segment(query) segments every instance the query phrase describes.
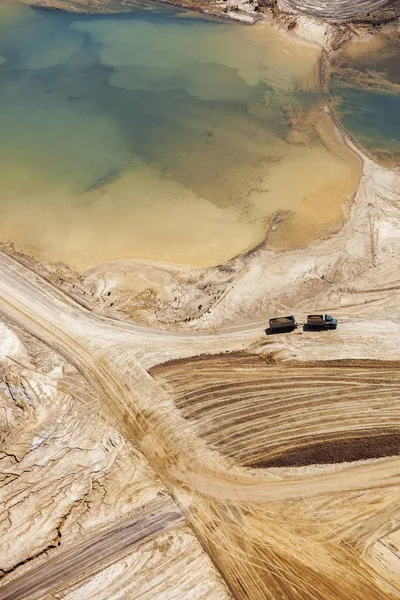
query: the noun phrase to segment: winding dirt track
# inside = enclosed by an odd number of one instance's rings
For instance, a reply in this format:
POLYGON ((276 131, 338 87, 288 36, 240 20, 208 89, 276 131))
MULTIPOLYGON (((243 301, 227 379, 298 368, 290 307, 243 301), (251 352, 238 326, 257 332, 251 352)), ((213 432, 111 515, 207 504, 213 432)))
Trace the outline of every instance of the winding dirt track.
MULTIPOLYGON (((184 418, 185 401, 168 381, 155 380, 146 367, 179 356, 192 356, 207 352, 220 353, 254 344, 263 332, 258 324, 228 329, 214 335, 208 334, 162 332, 97 316, 91 313, 12 258, 0 251, 0 311, 52 347, 74 365, 101 399, 104 411, 140 449, 153 469, 178 501, 182 500, 187 521, 223 576, 235 598, 261 600, 282 598, 286 600, 387 600, 397 598, 397 591, 385 587, 386 573, 366 561, 369 549, 395 529, 399 521, 400 459, 395 456, 374 461, 282 469, 248 469, 239 464, 250 459, 243 454, 243 444, 235 451, 234 437, 223 434, 218 453, 209 442, 209 435, 218 435, 214 423, 216 417, 222 430, 230 427, 231 412, 225 422, 224 411, 219 411, 207 426, 184 418), (228 441, 230 459, 223 458, 223 438, 228 441), (197 428, 204 426, 201 439, 197 428)), ((352 371, 347 382, 337 382, 336 393, 325 407, 329 432, 330 409, 336 411, 336 429, 342 397, 366 384, 352 371)), ((307 348, 307 339, 295 335, 289 338, 267 342, 273 351, 285 344, 293 349, 300 344, 307 348)), ((391 378, 384 374, 381 395, 375 394, 384 409, 390 405, 391 378)), ((270 457, 277 447, 266 438, 266 456, 260 448, 251 448, 261 462, 270 457)), ((355 407, 344 397, 342 405, 351 416, 355 430, 360 430, 355 407)), ((357 342, 362 349, 374 334, 363 327, 357 342)), ((322 386, 326 374, 315 364, 317 384, 322 386)), ((372 392, 366 413, 375 411, 384 418, 384 413, 372 403, 372 392)), ((295 403, 306 401, 307 389, 305 385, 303 398, 293 399, 293 411, 301 410, 295 403)), ((273 425, 284 432, 284 420, 272 416, 273 425)), ((379 390, 377 375, 371 374, 370 389, 379 390)), ((296 367, 291 384, 298 383, 302 367, 296 367)), ((310 412, 308 437, 317 417, 310 412)), ((195 405, 205 399, 196 391, 192 399, 195 405)), ((290 428, 286 428, 287 451, 291 449, 290 428)), ((252 409, 245 395, 242 399, 247 412, 252 409)), ((335 338, 339 348, 342 342, 340 331, 335 338)), ((266 411, 271 398, 262 401, 266 411)), ((253 393, 253 412, 258 412, 253 393)), ((281 407, 282 412, 290 405, 286 402, 281 407)), ((391 419, 389 407, 386 426, 391 419)), ((208 410, 215 410, 212 400, 208 410)), ((281 389, 286 388, 282 378, 281 389)))
POLYGON ((87 577, 114 560, 123 551, 130 550, 136 545, 157 534, 184 524, 185 520, 182 513, 169 497, 164 497, 148 504, 132 516, 122 522, 117 523, 111 528, 86 541, 79 544, 69 550, 61 551, 57 557, 46 562, 45 566, 36 568, 0 587, 0 600, 23 600, 40 597, 54 588, 60 589, 72 581, 77 582, 82 576, 87 577))

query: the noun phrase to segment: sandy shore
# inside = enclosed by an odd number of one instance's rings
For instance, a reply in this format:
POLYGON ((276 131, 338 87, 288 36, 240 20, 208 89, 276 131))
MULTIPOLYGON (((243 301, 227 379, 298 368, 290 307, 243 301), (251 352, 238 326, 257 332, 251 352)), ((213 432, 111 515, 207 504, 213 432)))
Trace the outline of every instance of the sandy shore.
MULTIPOLYGON (((345 208, 344 224, 339 231, 328 232, 304 247, 291 251, 276 251, 271 248, 271 242, 279 231, 282 217, 278 215, 272 223, 264 241, 253 250, 214 268, 197 269, 148 261, 124 261, 107 263, 81 272, 82 282, 100 302, 98 306, 101 311, 119 318, 130 318, 150 324, 160 322, 161 326, 178 327, 204 328, 224 326, 245 320, 257 320, 270 312, 290 312, 306 303, 314 307, 332 306, 332 298, 341 293, 342 288, 363 274, 359 285, 383 263, 387 274, 389 256, 395 271, 399 223, 394 209, 400 188, 400 175, 396 170, 379 166, 364 154, 362 150, 336 123, 337 134, 362 164, 362 174, 355 200, 345 208), (393 209, 388 211, 388 202, 393 209)), ((359 289, 354 289, 359 309, 364 303, 369 307, 368 294, 365 298, 359 289)), ((353 304, 354 300, 349 298, 345 303, 353 304)))

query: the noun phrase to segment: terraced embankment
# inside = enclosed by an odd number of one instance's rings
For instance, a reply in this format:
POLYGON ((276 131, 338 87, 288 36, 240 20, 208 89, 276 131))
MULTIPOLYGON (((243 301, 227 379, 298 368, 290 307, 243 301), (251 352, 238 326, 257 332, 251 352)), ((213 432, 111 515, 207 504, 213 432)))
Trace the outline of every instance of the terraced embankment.
MULTIPOLYGON (((398 454, 400 434, 397 424, 400 395, 400 365, 397 361, 347 360, 320 362, 278 362, 273 353, 279 343, 278 336, 268 347, 272 353, 263 355, 239 352, 177 360, 153 367, 150 372, 166 389, 185 418, 193 435, 201 437, 208 447, 232 460, 230 500, 210 502, 203 492, 203 499, 196 501, 201 508, 194 518, 203 543, 229 581, 236 598, 328 599, 360 597, 379 598, 378 571, 387 579, 396 571, 398 556, 396 540, 384 533, 397 527, 397 511, 392 503, 398 492, 396 487, 384 491, 376 482, 371 469, 378 467, 381 461, 339 464, 348 461, 376 458, 398 454), (248 471, 254 482, 265 480, 265 487, 244 502, 235 484, 240 478, 239 464, 246 467, 276 467, 252 469, 248 471), (325 476, 342 479, 343 467, 350 468, 349 477, 355 485, 352 491, 336 488, 327 493, 319 487, 325 476), (355 481, 357 468, 368 474, 374 484, 370 490, 362 489, 355 481), (265 501, 275 484, 291 489, 287 496, 265 501), (392 549, 383 567, 379 556, 389 543, 392 549), (315 483, 301 489, 297 485, 313 473, 315 483), (312 491, 314 484, 320 491, 314 496, 312 491)), ((291 336, 283 336, 288 344, 297 342, 303 337, 299 332, 291 336)), ((210 493, 220 485, 209 480, 210 493)), ((390 597, 393 591, 388 588, 382 595, 390 597)), ((202 480, 193 477, 194 485, 202 480)))
POLYGON ((348 361, 307 362, 288 365, 265 361, 261 356, 242 353, 233 353, 217 356, 205 356, 177 361, 158 366, 151 370, 152 375, 168 387, 184 417, 196 425, 198 433, 212 446, 242 465, 256 467, 301 466, 309 464, 338 463, 396 455, 400 447, 400 430, 397 417, 400 406, 400 363, 356 360, 348 361))
POLYGON ((357 16, 366 14, 383 8, 391 4, 396 4, 391 0, 332 0, 328 1, 324 0, 279 0, 279 6, 284 10, 299 12, 324 19, 350 19, 357 16))

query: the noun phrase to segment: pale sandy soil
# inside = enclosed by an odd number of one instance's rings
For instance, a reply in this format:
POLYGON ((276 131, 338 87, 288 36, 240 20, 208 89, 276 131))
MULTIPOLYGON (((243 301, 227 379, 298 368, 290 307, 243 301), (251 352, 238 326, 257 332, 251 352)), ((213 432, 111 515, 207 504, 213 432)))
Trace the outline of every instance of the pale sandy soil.
POLYGON ((45 592, 57 588, 57 598, 85 598, 138 597, 139 593, 146 598, 228 598, 229 594, 192 532, 185 527, 183 515, 141 453, 116 430, 106 423, 99 410, 99 397, 77 370, 49 348, 14 325, 2 322, 0 329, 0 415, 1 421, 0 456, 2 489, 1 494, 0 531, 2 542, 0 566, 5 586, 0 588, 0 598, 42 597, 45 592), (142 510, 147 508, 160 520, 155 522, 144 518, 142 510), (186 569, 189 577, 182 579, 178 575, 186 569), (143 539, 146 543, 138 549, 137 541, 143 539))

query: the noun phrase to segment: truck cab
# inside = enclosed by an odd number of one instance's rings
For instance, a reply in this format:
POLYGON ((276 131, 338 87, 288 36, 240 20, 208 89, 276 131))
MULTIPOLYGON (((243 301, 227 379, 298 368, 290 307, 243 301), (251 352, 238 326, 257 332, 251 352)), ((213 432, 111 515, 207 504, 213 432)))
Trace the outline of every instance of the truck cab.
POLYGON ((308 328, 323 329, 336 329, 338 324, 338 320, 330 315, 308 315, 306 324, 308 328))

